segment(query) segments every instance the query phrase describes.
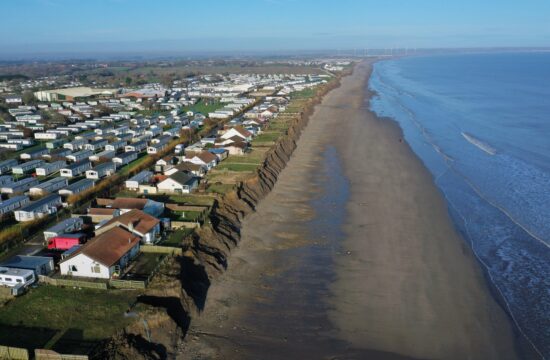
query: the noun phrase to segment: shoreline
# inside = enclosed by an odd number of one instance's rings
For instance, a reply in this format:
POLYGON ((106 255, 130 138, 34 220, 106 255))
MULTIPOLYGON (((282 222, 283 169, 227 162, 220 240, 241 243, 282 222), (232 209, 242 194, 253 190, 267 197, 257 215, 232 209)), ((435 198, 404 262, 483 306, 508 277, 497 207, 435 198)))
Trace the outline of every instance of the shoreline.
MULTIPOLYGON (((368 354, 374 358, 402 358, 398 354, 414 357, 449 358, 517 358, 509 340, 513 338, 508 320, 485 286, 483 275, 450 220, 444 202, 429 173, 407 144, 403 146, 400 128, 392 119, 381 119, 365 108, 365 100, 373 94, 365 88, 370 74, 369 65, 356 65, 353 75, 344 78, 340 88, 328 94, 317 106, 295 152, 272 192, 258 205, 257 212, 246 217, 243 223, 243 241, 231 256, 229 269, 210 289, 206 312, 194 322, 189 334, 197 336, 185 347, 203 355, 213 351, 225 356, 236 351, 242 356, 247 349, 243 334, 234 335, 239 326, 230 326, 244 322, 258 328, 246 330, 255 335, 258 342, 247 344, 261 351, 268 344, 297 349, 285 342, 259 335, 261 324, 245 321, 247 311, 257 306, 254 297, 265 296, 261 286, 278 286, 262 278, 258 279, 250 271, 267 268, 260 263, 277 258, 277 245, 304 247, 304 233, 288 231, 285 236, 273 237, 269 245, 274 248, 260 254, 247 247, 253 243, 247 238, 270 237, 258 225, 269 226, 262 217, 277 204, 274 196, 283 194, 279 188, 286 187, 298 193, 305 191, 308 195, 299 199, 298 203, 314 196, 315 189, 303 189, 305 179, 314 174, 289 174, 297 162, 311 171, 315 166, 311 148, 335 145, 345 176, 350 181, 351 195, 345 210, 350 219, 344 229, 347 236, 340 244, 349 254, 333 253, 336 264, 334 268, 337 278, 334 284, 328 284, 330 291, 321 293, 329 309, 330 323, 324 325, 325 337, 333 342, 338 355, 368 354), (373 177, 371 164, 377 164, 381 173, 387 170, 386 180, 410 180, 418 186, 409 195, 422 194, 428 198, 419 209, 409 198, 401 208, 386 208, 374 191, 363 193, 356 188, 365 188, 359 179, 373 177), (437 218, 439 238, 448 243, 428 242, 418 235, 414 244, 418 256, 408 263, 409 269, 376 267, 376 261, 388 262, 396 253, 401 263, 406 263, 412 249, 400 250, 401 243, 393 230, 396 226, 389 221, 396 211, 406 216, 399 221, 429 238, 429 231, 434 225, 425 219, 425 212, 435 206, 438 212, 444 208, 444 215, 437 218), (371 141, 402 163, 403 169, 397 171, 388 166, 387 159, 370 159, 371 163, 354 161, 358 156, 362 159, 371 143, 364 141, 370 136, 371 141), (372 216, 361 216, 365 209, 384 213, 376 220, 387 224, 364 238, 363 233, 371 226, 372 216), (410 281, 411 274, 423 278, 419 289, 401 289, 405 279, 410 281), (453 285, 437 279, 441 274, 448 277, 470 296, 454 292, 453 285), (379 243, 371 241, 381 238, 393 243, 389 252, 379 243), (431 264, 430 257, 443 257, 445 261, 431 264), (377 246, 380 253, 378 259, 369 255, 377 246), (452 273, 444 269, 447 264, 455 266, 452 273), (398 317, 378 315, 398 312, 398 317), (238 304, 231 304, 232 296, 237 296, 238 304), (408 218, 412 209, 418 219, 408 218), (431 254, 430 246, 434 246, 439 253, 431 254), (340 126, 334 129, 336 118, 341 120, 340 126), (361 284, 366 277, 373 284, 361 284), (466 275, 456 276, 465 267, 466 275), (414 229, 415 220, 423 225, 414 229), (346 134, 355 136, 349 142, 346 134), (460 313, 451 317, 452 310, 460 313), (373 267, 377 276, 371 275, 373 267)), ((275 269, 267 278, 280 280, 280 269, 275 269)), ((396 187, 389 186, 383 193, 390 198, 396 187)), ((277 216, 287 216, 288 209, 281 208, 277 216)))

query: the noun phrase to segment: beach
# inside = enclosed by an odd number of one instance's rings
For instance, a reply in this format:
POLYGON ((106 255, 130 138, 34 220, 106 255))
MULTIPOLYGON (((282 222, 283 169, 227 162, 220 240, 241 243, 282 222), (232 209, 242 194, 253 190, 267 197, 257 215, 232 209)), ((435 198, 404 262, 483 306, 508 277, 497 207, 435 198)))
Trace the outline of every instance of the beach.
POLYGON ((344 78, 340 87, 327 94, 312 116, 287 166, 281 174, 273 190, 243 222, 241 242, 231 255, 227 272, 210 287, 204 311, 191 325, 182 358, 340 358, 402 359, 408 358, 459 359, 518 359, 515 336, 508 317, 494 299, 472 252, 456 231, 447 211, 447 206, 432 177, 402 138, 400 128, 391 120, 377 118, 368 108, 366 86, 372 63, 366 62, 357 66, 353 75, 344 78))

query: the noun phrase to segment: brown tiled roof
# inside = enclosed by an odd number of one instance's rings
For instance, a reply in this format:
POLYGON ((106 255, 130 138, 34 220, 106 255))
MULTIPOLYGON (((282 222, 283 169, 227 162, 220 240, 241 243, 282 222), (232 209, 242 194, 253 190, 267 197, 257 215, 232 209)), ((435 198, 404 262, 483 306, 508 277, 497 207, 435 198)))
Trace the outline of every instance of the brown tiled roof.
POLYGON ((213 161, 217 160, 217 157, 213 154, 207 151, 203 151, 197 155, 196 156, 206 163, 209 163, 213 161))
POLYGON ((106 208, 89 208, 88 210, 88 214, 95 215, 113 215, 116 211, 118 209, 106 208))
POLYGON ((134 209, 119 216, 115 217, 107 222, 104 227, 108 228, 109 226, 117 224, 121 224, 125 227, 129 229, 132 224, 135 230, 139 233, 144 235, 153 229, 160 221, 156 218, 140 210, 134 209))
POLYGON ((245 129, 241 127, 235 127, 235 131, 236 129, 239 133, 245 137, 250 137, 252 134, 248 131, 245 129))
POLYGON ((116 198, 111 205, 113 208, 122 209, 138 209, 140 210, 144 208, 147 202, 147 199, 135 198, 116 198))
POLYGON ((140 238, 125 230, 119 227, 115 227, 104 233, 90 240, 78 250, 69 257, 62 261, 65 261, 81 253, 102 264, 109 267, 117 263, 120 259, 123 256, 139 242, 140 238))

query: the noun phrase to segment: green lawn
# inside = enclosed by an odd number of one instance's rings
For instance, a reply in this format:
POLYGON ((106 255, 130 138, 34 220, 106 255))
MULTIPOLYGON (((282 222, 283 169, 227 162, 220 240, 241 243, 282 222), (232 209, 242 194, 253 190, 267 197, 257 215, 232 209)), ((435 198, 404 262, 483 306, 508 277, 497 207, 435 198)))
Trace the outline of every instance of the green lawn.
POLYGON ((148 154, 144 152, 139 154, 137 159, 124 166, 118 170, 117 169, 117 174, 121 175, 125 175, 129 173, 131 170, 136 168, 149 158, 149 154, 148 154))
POLYGON ((290 94, 290 98, 293 99, 306 99, 315 96, 317 91, 316 88, 307 88, 300 91, 293 92, 290 94))
POLYGON ((215 168, 218 170, 224 170, 242 172, 249 172, 254 171, 258 168, 258 164, 236 163, 222 163, 215 168))
POLYGON ((228 156, 225 160, 223 160, 222 164, 230 164, 237 163, 242 164, 244 163, 249 164, 253 164, 257 165, 261 164, 261 160, 260 158, 256 156, 242 155, 230 155, 232 156, 228 156))
POLYGON ((230 184, 214 183, 215 184, 210 184, 207 189, 207 192, 219 194, 223 195, 224 194, 232 190, 235 186, 234 184, 230 184))
POLYGON ((273 142, 277 140, 281 135, 281 132, 277 131, 268 131, 258 135, 255 139, 254 137, 253 143, 256 142, 273 142))
MULTIPOLYGON (((44 328, 56 330, 74 329, 80 332, 83 341, 94 341, 107 338, 131 322, 122 315, 138 295, 134 292, 110 290, 78 289, 57 287, 46 285, 42 285, 35 289, 32 289, 26 294, 13 300, 0 309, 0 339, 9 336, 10 330, 5 325, 28 328, 44 328)), ((29 337, 25 336, 21 341, 29 337)))
POLYGON ((160 262, 164 255, 155 253, 148 253, 140 252, 138 256, 134 261, 132 267, 128 273, 125 277, 125 279, 133 280, 137 278, 146 278, 150 275, 157 265, 160 262))
POLYGON ((182 244, 183 239, 184 239, 188 236, 194 232, 194 229, 184 228, 182 228, 172 232, 166 239, 159 243, 159 245, 166 246, 180 247, 182 244))
POLYGON ((189 111, 193 111, 195 113, 200 113, 208 117, 208 113, 213 112, 225 106, 225 104, 220 102, 209 100, 204 99, 200 99, 196 104, 186 107, 185 106, 182 110, 185 112, 189 111))

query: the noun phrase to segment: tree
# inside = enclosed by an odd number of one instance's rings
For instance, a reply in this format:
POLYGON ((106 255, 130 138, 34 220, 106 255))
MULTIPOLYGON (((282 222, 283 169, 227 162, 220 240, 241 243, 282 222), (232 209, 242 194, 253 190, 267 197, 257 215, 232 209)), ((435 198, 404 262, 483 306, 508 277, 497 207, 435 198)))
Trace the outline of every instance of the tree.
POLYGON ((133 79, 131 77, 127 76, 125 79, 126 86, 127 84, 128 86, 132 84, 133 79))
POLYGON ((22 100, 24 104, 28 105, 32 105, 36 104, 37 100, 35 97, 33 92, 31 91, 24 91, 22 95, 22 100))

